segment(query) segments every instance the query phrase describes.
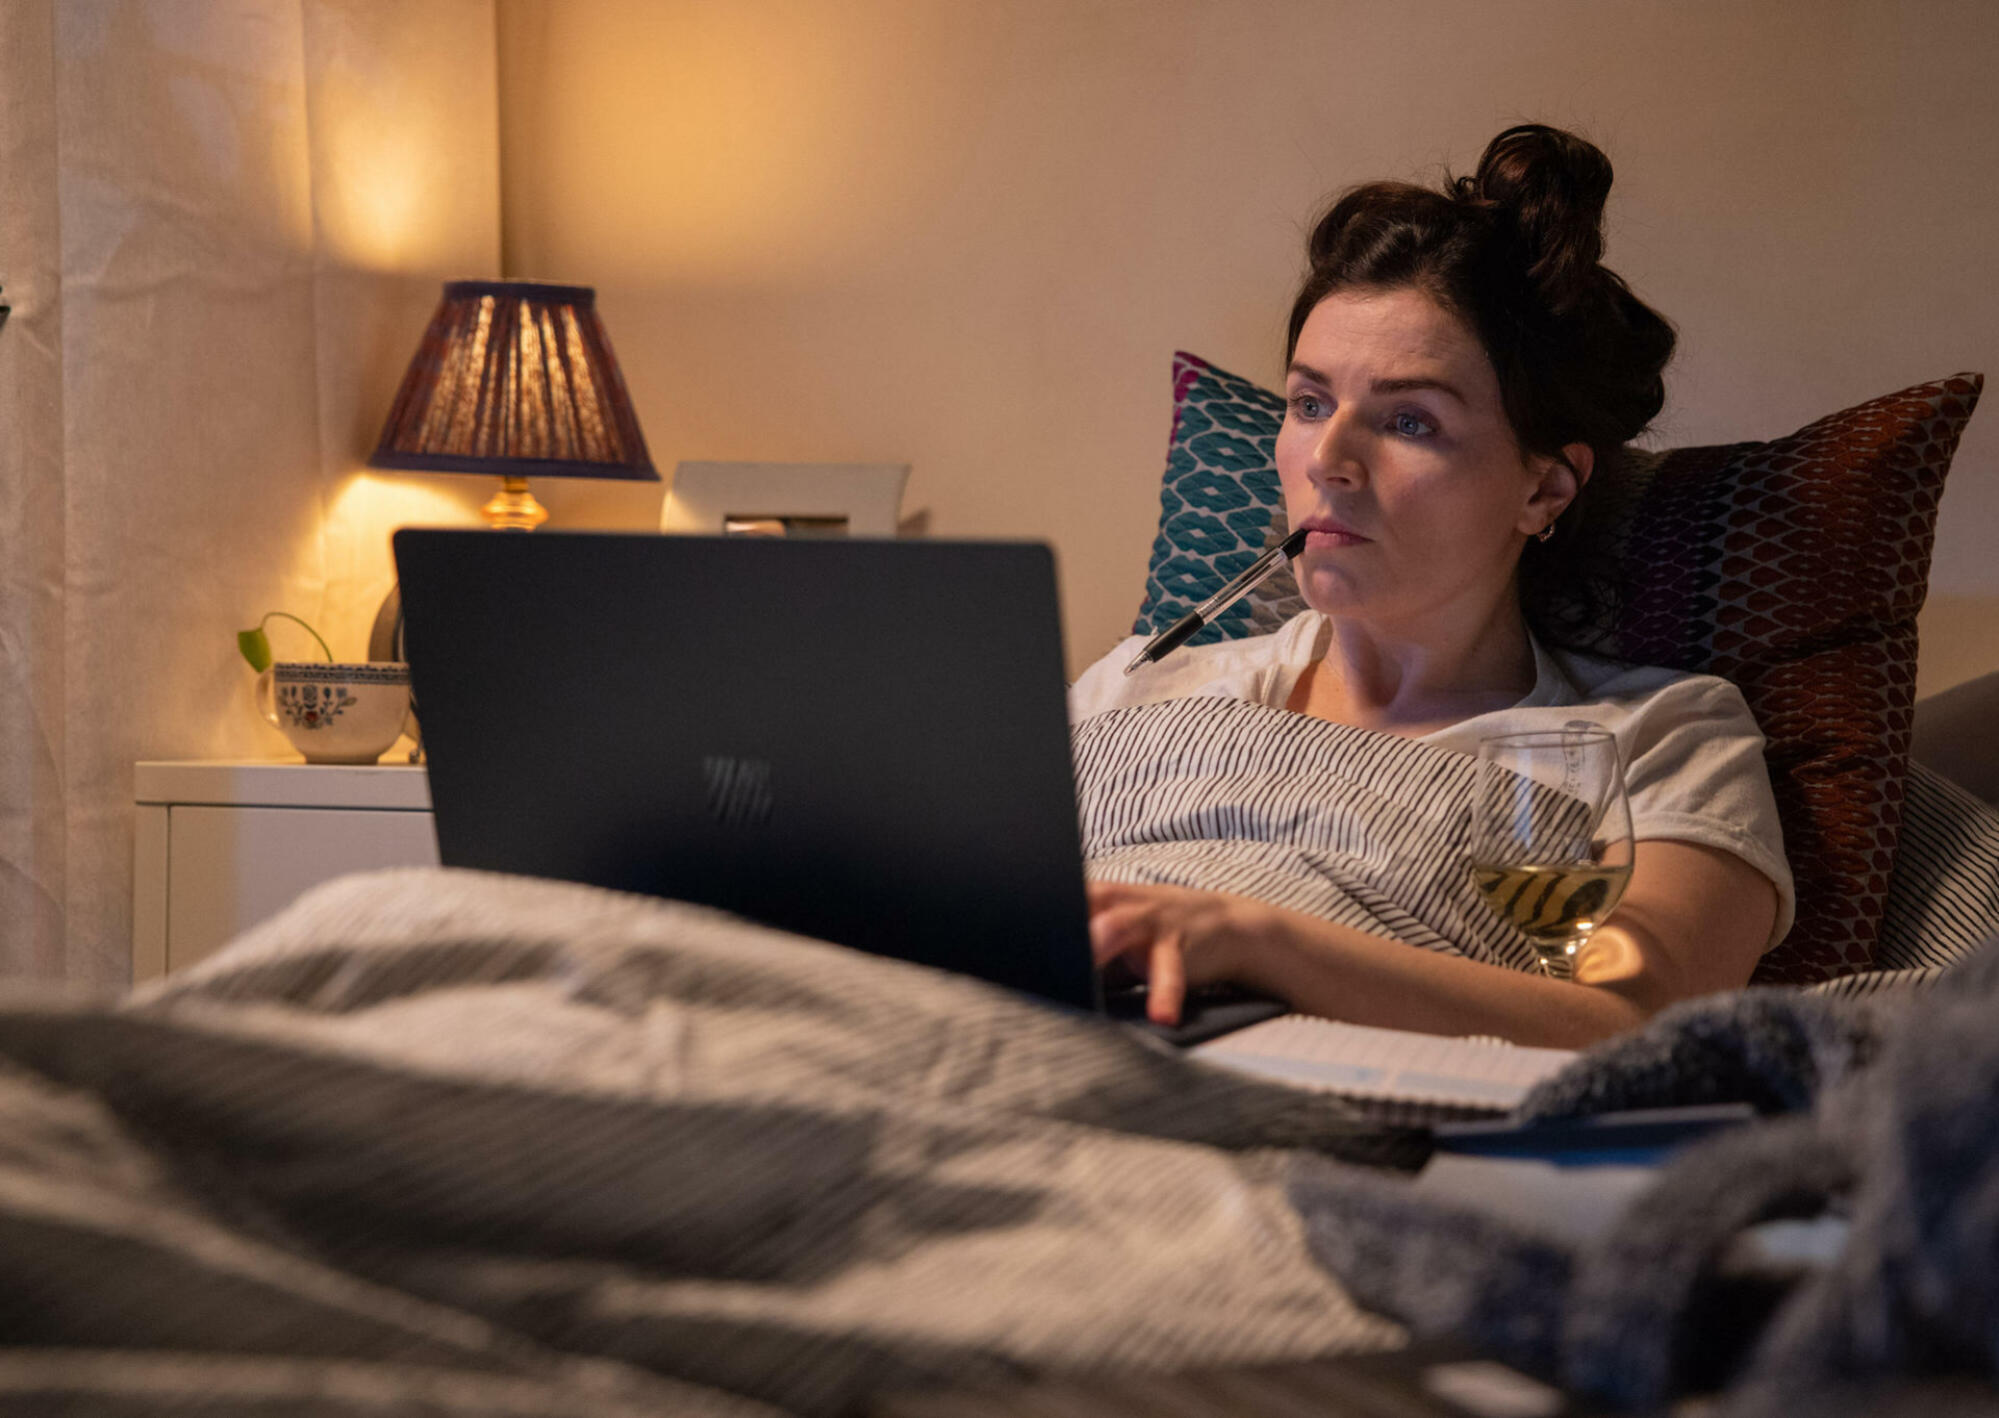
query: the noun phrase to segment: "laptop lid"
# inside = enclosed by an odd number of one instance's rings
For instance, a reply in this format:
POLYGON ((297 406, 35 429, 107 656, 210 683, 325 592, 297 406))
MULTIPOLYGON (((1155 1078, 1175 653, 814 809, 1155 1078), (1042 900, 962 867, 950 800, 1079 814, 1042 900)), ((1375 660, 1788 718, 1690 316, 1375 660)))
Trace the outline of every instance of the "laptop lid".
POLYGON ((1094 1000, 1053 557, 1038 543, 676 537, 645 534, 402 529, 394 538, 414 692, 421 716, 440 857, 446 865, 549 877, 716 906, 782 929, 982 978, 1087 1010, 1094 1000))

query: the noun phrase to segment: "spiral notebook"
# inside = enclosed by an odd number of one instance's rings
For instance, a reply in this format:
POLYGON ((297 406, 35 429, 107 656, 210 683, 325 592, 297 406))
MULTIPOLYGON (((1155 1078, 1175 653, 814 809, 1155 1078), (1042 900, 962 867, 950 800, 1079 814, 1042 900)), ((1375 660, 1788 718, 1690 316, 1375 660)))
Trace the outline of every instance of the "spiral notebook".
POLYGON ((1424 1115, 1489 1115, 1512 1111, 1535 1085, 1559 1071, 1578 1055, 1570 1050, 1513 1045, 1496 1039, 1442 1036, 1352 1024, 1294 1014, 1266 1021, 1192 1048, 1191 1056, 1216 1065, 1293 1085, 1334 1093, 1366 1103, 1406 1108, 1424 1115))

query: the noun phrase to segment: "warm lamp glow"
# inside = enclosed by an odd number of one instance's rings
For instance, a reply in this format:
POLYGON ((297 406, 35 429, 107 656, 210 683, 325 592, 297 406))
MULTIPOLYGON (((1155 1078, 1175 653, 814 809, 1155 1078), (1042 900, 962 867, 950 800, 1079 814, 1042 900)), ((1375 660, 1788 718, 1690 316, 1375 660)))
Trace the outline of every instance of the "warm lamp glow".
POLYGON ((427 5, 383 6, 305 5, 310 191, 303 200, 310 243, 321 263, 340 270, 398 274, 489 266, 498 255, 492 212, 499 198, 491 73, 466 49, 479 22, 463 6, 427 5))
POLYGON ((516 7, 517 47, 538 84, 507 112, 510 180, 518 167, 535 199, 507 213, 528 250, 585 242, 593 268, 645 281, 690 280, 705 284, 813 278, 877 258, 883 243, 905 239, 910 222, 933 223, 933 201, 948 200, 976 108, 963 97, 965 67, 909 65, 909 53, 946 52, 978 31, 950 5, 903 6, 894 24, 859 22, 842 6, 620 3, 562 6, 560 19, 531 20, 532 7, 516 7), (588 211, 588 232, 556 214, 588 211))
POLYGON ((354 530, 357 541, 378 540, 385 546, 396 527, 476 525, 484 490, 457 480, 433 479, 357 471, 337 491, 327 507, 327 521, 354 530))
POLYGON ((437 258, 429 249, 440 244, 425 203, 425 175, 436 164, 422 148, 405 144, 377 149, 356 143, 371 153, 365 162, 350 157, 334 166, 332 179, 322 183, 319 217, 322 239, 328 248, 340 253, 346 265, 364 269, 391 270, 421 261, 428 264, 437 258))

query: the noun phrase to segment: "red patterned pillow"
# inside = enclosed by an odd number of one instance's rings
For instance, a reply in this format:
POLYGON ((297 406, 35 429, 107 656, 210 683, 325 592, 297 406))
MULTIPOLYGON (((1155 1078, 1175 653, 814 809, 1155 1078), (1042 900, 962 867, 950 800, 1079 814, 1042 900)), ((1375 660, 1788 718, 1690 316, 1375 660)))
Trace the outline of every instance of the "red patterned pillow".
POLYGON ((1787 940, 1765 957, 1754 978, 1762 983, 1807 983, 1861 971, 1871 964, 1900 825, 1916 667, 1916 616, 1924 600, 1938 502, 1951 457, 1982 390, 1982 374, 1959 374, 1835 413, 1776 441, 1629 453, 1628 475, 1608 484, 1573 542, 1585 550, 1587 597, 1543 600, 1536 621, 1558 642, 1629 661, 1721 675, 1739 686, 1769 741, 1767 755, 1799 896, 1796 922, 1787 940))

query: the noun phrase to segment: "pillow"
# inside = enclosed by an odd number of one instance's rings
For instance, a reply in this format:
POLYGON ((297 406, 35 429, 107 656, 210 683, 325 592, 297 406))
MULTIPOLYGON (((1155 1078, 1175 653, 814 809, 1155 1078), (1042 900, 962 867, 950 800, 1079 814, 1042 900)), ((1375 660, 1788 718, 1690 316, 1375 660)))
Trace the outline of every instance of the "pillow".
POLYGON ((1908 972, 1946 968, 1968 957, 1980 944, 1999 935, 1999 811, 1919 762, 1911 762, 1907 778, 1903 821, 1875 959, 1878 970, 1908 972))
POLYGON ((1915 704, 1911 748, 1912 759, 1938 772, 1990 804, 1999 807, 1999 739, 1991 731, 1999 722, 1999 670, 1949 688, 1915 704))
MULTIPOLYGON (((1915 678, 1916 615, 1924 599, 1937 505, 1952 454, 1982 390, 1982 374, 1961 374, 1848 408, 1777 440, 1651 452, 1627 449, 1619 478, 1591 499, 1581 571, 1590 595, 1529 606, 1538 631, 1549 643, 1638 663, 1720 675, 1738 685, 1769 741, 1766 752, 1799 895, 1793 931, 1758 964, 1757 983, 1811 983, 1869 968, 1881 924, 1901 816, 1915 678)), ((1183 352, 1174 361, 1175 414, 1158 534, 1136 633, 1161 630, 1288 531, 1274 469, 1274 440, 1283 407, 1280 397, 1183 352)), ((1203 635, 1209 639, 1259 633, 1303 607, 1289 575, 1272 580, 1203 635)))
MULTIPOLYGON (((1174 416, 1161 498, 1160 526, 1151 553, 1145 595, 1133 630, 1137 634, 1153 634, 1168 628, 1289 533, 1274 458, 1274 442, 1286 408, 1284 398, 1182 351, 1173 362, 1174 416)), ((1271 631, 1305 606, 1287 567, 1262 584, 1255 595, 1235 604, 1186 643, 1197 644, 1271 631)))

